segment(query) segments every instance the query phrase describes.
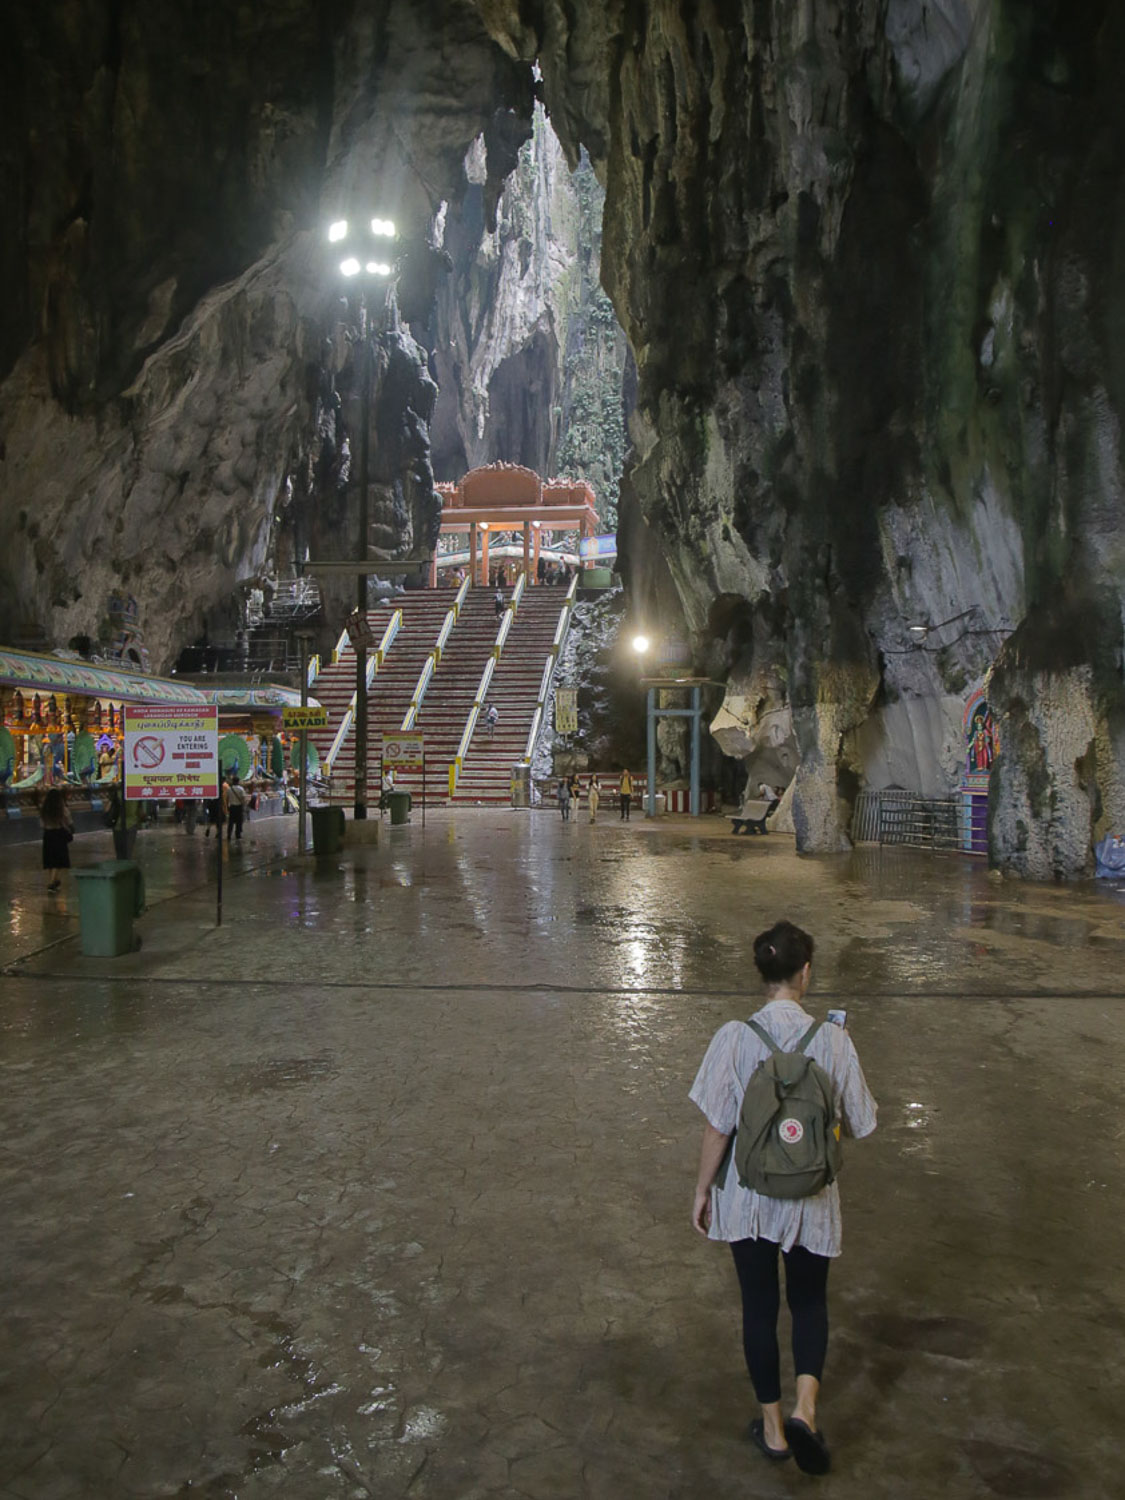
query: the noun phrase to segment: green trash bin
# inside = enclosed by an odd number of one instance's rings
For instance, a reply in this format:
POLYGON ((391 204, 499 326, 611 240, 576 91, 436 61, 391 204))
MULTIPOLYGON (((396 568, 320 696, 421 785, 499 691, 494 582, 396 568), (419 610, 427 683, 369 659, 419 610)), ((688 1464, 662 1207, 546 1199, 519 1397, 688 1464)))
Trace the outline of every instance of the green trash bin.
POLYGON ((343 842, 345 831, 345 820, 343 808, 336 806, 317 806, 310 809, 312 825, 314 855, 331 855, 338 852, 343 842))
POLYGON ((412 801, 411 794, 406 791, 393 791, 387 794, 387 799, 390 812, 390 820, 392 825, 407 824, 412 801))
POLYGON ((134 940, 133 918, 143 912, 145 904, 143 874, 138 864, 128 860, 110 860, 75 871, 80 907, 80 940, 82 954, 89 956, 116 956, 133 951, 140 943, 134 940))

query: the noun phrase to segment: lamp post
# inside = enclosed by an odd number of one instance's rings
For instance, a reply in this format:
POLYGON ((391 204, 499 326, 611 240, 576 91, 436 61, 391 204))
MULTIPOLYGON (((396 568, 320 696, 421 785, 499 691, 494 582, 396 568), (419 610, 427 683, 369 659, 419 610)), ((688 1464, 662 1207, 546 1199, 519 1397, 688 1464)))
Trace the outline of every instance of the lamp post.
MULTIPOLYGON (((346 219, 335 220, 328 229, 328 239, 342 255, 338 273, 350 282, 357 282, 360 293, 360 326, 363 345, 361 388, 361 433, 359 489, 359 533, 357 561, 367 563, 369 544, 369 510, 370 408, 372 396, 374 351, 372 343, 366 290, 371 282, 385 282, 392 274, 392 266, 378 257, 373 245, 396 237, 393 221, 375 217, 366 226, 350 224, 346 219)), ((367 816, 367 756, 368 726, 367 645, 363 639, 352 642, 356 658, 356 703, 354 719, 355 775, 354 819, 364 821, 367 816)), ((362 621, 366 621, 368 573, 362 570, 357 576, 357 608, 362 621)))
MULTIPOLYGON (((656 737, 656 723, 654 711, 654 689, 648 688, 646 696, 647 768, 646 787, 647 816, 651 818, 655 815, 656 737)), ((644 659, 650 648, 649 638, 642 632, 633 637, 632 647, 638 658, 639 664, 643 669, 644 659)))

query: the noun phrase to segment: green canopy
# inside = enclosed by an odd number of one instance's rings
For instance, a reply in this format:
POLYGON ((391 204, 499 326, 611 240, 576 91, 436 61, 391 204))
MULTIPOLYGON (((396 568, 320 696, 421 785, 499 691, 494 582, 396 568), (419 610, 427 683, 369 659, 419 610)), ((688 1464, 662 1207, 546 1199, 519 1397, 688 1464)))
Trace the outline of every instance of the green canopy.
POLYGON ((232 770, 237 772, 241 780, 249 775, 252 762, 249 746, 243 736, 231 733, 223 736, 219 741, 218 752, 221 771, 228 776, 232 770))
POLYGON ((273 736, 270 752, 270 763, 271 773, 278 778, 284 776, 285 766, 284 748, 279 736, 273 736))
POLYGON ((14 778, 15 762, 15 743, 13 737, 6 728, 0 726, 0 785, 4 784, 9 778, 14 778))
POLYGON ((97 765, 97 753, 95 741, 90 731, 82 730, 75 736, 71 768, 75 775, 82 777, 96 773, 97 765))

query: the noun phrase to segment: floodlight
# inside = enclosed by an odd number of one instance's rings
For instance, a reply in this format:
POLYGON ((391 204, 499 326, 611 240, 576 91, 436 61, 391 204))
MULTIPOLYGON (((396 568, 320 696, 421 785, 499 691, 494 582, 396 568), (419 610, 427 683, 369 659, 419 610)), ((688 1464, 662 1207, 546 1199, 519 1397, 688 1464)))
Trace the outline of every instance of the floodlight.
POLYGON ((344 239, 347 236, 348 226, 347 220, 334 221, 329 227, 328 232, 329 241, 334 243, 344 239))

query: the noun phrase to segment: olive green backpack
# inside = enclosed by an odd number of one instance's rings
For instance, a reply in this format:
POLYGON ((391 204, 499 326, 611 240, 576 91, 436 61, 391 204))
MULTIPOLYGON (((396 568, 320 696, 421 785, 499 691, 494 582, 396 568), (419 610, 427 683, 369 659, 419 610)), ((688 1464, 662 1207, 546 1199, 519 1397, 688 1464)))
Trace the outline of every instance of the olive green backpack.
POLYGON ((827 1073, 805 1050, 823 1023, 815 1020, 792 1051, 781 1051, 765 1030, 751 1019, 747 1024, 771 1051, 754 1072, 745 1089, 734 1145, 734 1163, 742 1185, 770 1198, 797 1199, 815 1195, 834 1180, 840 1168, 840 1145, 835 1125, 834 1087, 827 1073))

